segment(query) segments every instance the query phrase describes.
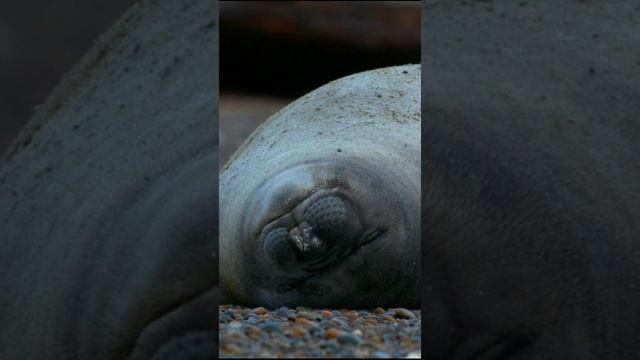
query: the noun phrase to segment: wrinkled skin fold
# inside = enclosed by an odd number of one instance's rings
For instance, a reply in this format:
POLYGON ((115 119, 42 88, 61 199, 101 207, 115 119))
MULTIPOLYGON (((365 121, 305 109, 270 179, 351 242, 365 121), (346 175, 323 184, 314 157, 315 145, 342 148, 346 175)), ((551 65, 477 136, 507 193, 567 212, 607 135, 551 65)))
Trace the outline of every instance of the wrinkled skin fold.
POLYGON ((521 4, 508 1, 474 2, 472 8, 459 2, 429 1, 423 3, 424 114, 422 152, 422 245, 425 282, 423 290, 425 358, 433 359, 634 359, 640 357, 640 201, 640 162, 640 115, 637 56, 630 44, 638 43, 640 22, 635 1, 585 2, 538 1, 521 4))
POLYGON ((188 357, 213 358, 217 356, 216 304, 219 299, 217 269, 217 168, 218 146, 217 123, 217 4, 207 1, 141 1, 132 6, 71 71, 36 113, 0 167, 0 300, 0 359, 151 359, 188 357))

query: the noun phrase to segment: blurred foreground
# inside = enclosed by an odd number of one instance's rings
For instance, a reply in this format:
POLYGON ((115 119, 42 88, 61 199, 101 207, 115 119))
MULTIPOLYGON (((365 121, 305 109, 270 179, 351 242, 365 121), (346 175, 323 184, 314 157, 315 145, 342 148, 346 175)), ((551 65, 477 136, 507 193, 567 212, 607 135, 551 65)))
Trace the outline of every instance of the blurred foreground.
POLYGON ((350 310, 311 309, 303 307, 292 309, 284 307, 271 311, 261 307, 254 309, 230 305, 220 305, 219 310, 219 354, 220 358, 247 357, 309 358, 324 357, 355 358, 390 358, 419 357, 421 344, 421 311, 401 308, 392 309, 350 310))

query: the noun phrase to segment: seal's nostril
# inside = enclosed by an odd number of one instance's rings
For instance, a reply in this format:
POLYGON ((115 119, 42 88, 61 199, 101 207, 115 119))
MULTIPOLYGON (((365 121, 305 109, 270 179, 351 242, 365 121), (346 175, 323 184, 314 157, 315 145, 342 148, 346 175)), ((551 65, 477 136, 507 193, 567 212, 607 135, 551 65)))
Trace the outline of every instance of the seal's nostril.
POLYGON ((309 226, 307 222, 302 222, 298 227, 292 228, 289 232, 289 236, 301 253, 306 254, 311 254, 315 252, 321 252, 324 248, 324 243, 321 239, 317 237, 313 231, 313 228, 309 226))

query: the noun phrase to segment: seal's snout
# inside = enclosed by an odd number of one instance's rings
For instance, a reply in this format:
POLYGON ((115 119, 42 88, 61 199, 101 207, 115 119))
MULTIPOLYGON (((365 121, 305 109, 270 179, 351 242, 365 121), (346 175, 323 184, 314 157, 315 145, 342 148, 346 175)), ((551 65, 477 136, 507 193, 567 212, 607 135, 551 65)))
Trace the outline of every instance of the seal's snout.
POLYGON ((264 240, 264 250, 267 256, 278 264, 284 266, 290 265, 295 262, 295 249, 290 240, 289 231, 284 227, 278 227, 268 232, 264 240))
POLYGON ((263 246, 265 255, 279 265, 286 268, 298 263, 302 263, 319 259, 335 248, 349 248, 362 228, 359 216, 347 200, 335 195, 325 195, 313 196, 303 201, 289 212, 267 226, 264 231, 263 246))
POLYGON ((347 206, 343 200, 336 196, 326 196, 317 200, 307 207, 304 213, 304 217, 320 238, 335 237, 347 224, 349 216, 347 206))
POLYGON ((314 230, 307 222, 303 222, 300 226, 292 228, 289 232, 290 239, 294 241, 295 245, 302 254, 307 255, 320 251, 324 250, 324 246, 325 242, 318 238, 314 232, 314 230))

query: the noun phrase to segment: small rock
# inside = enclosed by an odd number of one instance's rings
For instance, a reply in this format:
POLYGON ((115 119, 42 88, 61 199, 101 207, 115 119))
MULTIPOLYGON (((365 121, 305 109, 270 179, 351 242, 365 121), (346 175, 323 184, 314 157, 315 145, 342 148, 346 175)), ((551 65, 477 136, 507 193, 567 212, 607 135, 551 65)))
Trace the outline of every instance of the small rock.
POLYGON ((320 345, 324 350, 324 354, 327 355, 332 355, 336 354, 339 348, 339 347, 335 340, 323 340, 320 345))
POLYGON ((395 323, 396 322, 394 318, 388 315, 384 315, 383 318, 384 321, 395 323))
POLYGON ((253 310, 253 311, 255 314, 260 315, 266 314, 269 311, 263 307, 258 307, 253 310))
POLYGON ((330 328, 326 330, 324 335, 325 339, 334 339, 340 336, 343 333, 339 330, 334 328, 330 328))
POLYGON ((291 342, 286 338, 282 337, 275 339, 275 344, 281 348, 282 348, 281 352, 282 350, 289 349, 291 346, 291 342))
POLYGON ((248 324, 250 324, 254 325, 261 321, 261 318, 254 314, 250 314, 245 320, 248 324))
POLYGON ((391 354, 388 353, 383 351, 376 351, 371 354, 372 359, 373 358, 391 358, 391 354))
POLYGON ((313 325, 315 325, 314 322, 309 320, 305 318, 299 317, 300 318, 296 318, 295 323, 298 326, 302 326, 309 327, 313 325))
POLYGON ((298 316, 309 320, 315 320, 316 318, 317 317, 313 314, 309 312, 304 311, 300 311, 299 313, 298 311, 298 316))
POLYGON ((245 334, 249 337, 254 340, 258 340, 260 338, 260 334, 263 332, 258 327, 251 325, 247 325, 244 330, 245 330, 245 334))
POLYGON ((287 317, 288 319, 288 308, 283 306, 284 307, 281 307, 276 311, 276 315, 286 319, 287 317))
POLYGON ((355 358, 357 357, 353 349, 348 348, 340 352, 337 357, 340 358, 355 358))
POLYGON ((228 354, 236 354, 242 352, 242 349, 239 347, 233 344, 224 344, 226 345, 221 345, 221 350, 228 354))
POLYGON ((308 333, 312 336, 321 331, 320 327, 318 326, 312 326, 308 328, 308 333))
POLYGON ((395 309, 395 316, 399 318, 406 319, 415 319, 415 315, 410 311, 404 308, 397 308, 399 309, 395 309))
POLYGON ((262 328, 264 331, 273 332, 281 332, 281 327, 279 323, 274 321, 269 321, 262 324, 262 328))
POLYGON ((337 337, 338 342, 344 345, 357 345, 360 341, 359 337, 356 336, 352 334, 344 333, 337 337))
POLYGON ((398 340, 402 346, 407 348, 411 347, 412 343, 411 339, 407 336, 400 336, 402 337, 398 337, 397 341, 398 340))
POLYGON ((234 343, 246 337, 242 334, 236 331, 230 331, 220 338, 220 344, 223 345, 234 343))
POLYGON ((307 335, 307 330, 301 327, 295 327, 293 331, 293 334, 297 337, 303 337, 306 333, 307 335))
POLYGON ((273 316, 272 314, 268 313, 261 316, 262 320, 269 321, 279 321, 280 319, 273 316))
POLYGON ((374 318, 369 318, 371 319, 366 319, 365 322, 372 325, 377 325, 378 321, 374 318))
POLYGON ((359 314, 355 311, 349 311, 346 315, 347 319, 351 320, 352 321, 357 319, 358 317, 359 319, 359 314))

